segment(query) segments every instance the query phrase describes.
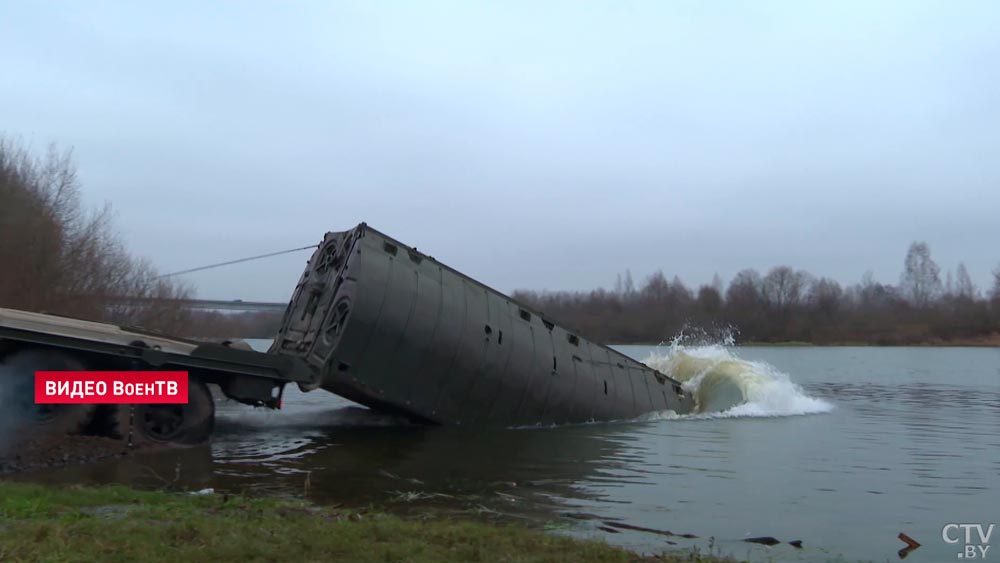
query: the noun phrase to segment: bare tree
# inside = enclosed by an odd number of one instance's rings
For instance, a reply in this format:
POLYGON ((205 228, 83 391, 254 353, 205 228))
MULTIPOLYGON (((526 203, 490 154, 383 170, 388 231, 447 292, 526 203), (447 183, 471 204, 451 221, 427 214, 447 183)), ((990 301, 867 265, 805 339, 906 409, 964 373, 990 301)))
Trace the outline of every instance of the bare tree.
POLYGON ((673 306, 687 306, 694 298, 690 289, 688 289, 681 279, 675 275, 670 283, 669 292, 669 300, 673 306))
POLYGON ((670 285, 661 269, 649 276, 640 293, 647 301, 655 303, 662 303, 667 301, 670 290, 670 285))
POLYGON ((978 292, 977 289, 973 283, 964 263, 959 263, 956 274, 955 296, 968 300, 975 300, 978 292))
POLYGON ((904 264, 904 270, 901 277, 901 289, 908 300, 917 307, 926 308, 942 291, 942 285, 940 277, 940 268, 931 257, 929 246, 924 242, 913 242, 909 248, 904 264))
POLYGON ((721 296, 724 291, 724 285, 722 279, 717 272, 713 276, 711 283, 711 287, 721 296))
POLYGON ((1000 264, 992 272, 994 278, 993 282, 993 286, 991 292, 991 297, 993 300, 1000 301, 1000 264))
POLYGON ((720 293, 714 285, 702 285, 699 289, 696 301, 698 308, 703 312, 709 315, 714 315, 718 314, 722 307, 722 298, 720 293))
POLYGON ((811 304, 819 311, 828 317, 834 317, 839 310, 843 294, 843 290, 838 282, 826 277, 815 280, 810 286, 808 298, 811 304))
POLYGON ((763 280, 762 291, 766 303, 771 307, 779 311, 785 311, 799 304, 802 296, 802 291, 807 279, 807 274, 801 271, 797 272, 787 266, 778 266, 770 270, 763 280))
POLYGON ((862 308, 867 309, 882 308, 886 307, 890 304, 895 293, 892 287, 880 283, 876 281, 871 271, 866 271, 860 283, 857 287, 858 305, 862 308))
POLYGON ((626 269, 626 273, 624 282, 623 293, 623 297, 630 299, 634 297, 636 293, 635 285, 633 279, 630 269, 626 269))
POLYGON ((726 296, 726 302, 736 307, 747 307, 752 306, 761 301, 762 280, 760 275, 755 269, 746 269, 737 273, 727 289, 726 296))
POLYGON ((601 289, 585 292, 545 292, 517 291, 514 296, 591 338, 619 343, 658 341, 675 334, 684 326, 710 329, 719 326, 736 327, 742 339, 750 341, 774 341, 799 340, 819 343, 866 342, 881 344, 905 344, 981 338, 1000 331, 1000 266, 994 273, 993 303, 979 299, 963 265, 958 267, 954 286, 961 296, 944 301, 939 292, 929 302, 933 309, 913 311, 896 286, 878 283, 871 272, 866 272, 861 281, 845 290, 834 280, 826 278, 813 279, 808 273, 785 267, 773 268, 765 278, 753 269, 739 272, 726 289, 725 298, 711 285, 702 285, 694 297, 676 276, 670 282, 659 272, 652 275, 640 291, 626 297, 601 289))
POLYGON ((83 205, 71 152, 50 147, 45 156, 37 157, 10 140, 0 138, 0 267, 5 272, 0 278, 0 306, 57 313, 95 320, 112 321, 168 330, 178 327, 185 314, 174 307, 125 307, 113 304, 119 297, 183 297, 190 293, 185 286, 156 279, 156 274, 150 265, 129 255, 114 231, 110 206, 91 211, 83 205))

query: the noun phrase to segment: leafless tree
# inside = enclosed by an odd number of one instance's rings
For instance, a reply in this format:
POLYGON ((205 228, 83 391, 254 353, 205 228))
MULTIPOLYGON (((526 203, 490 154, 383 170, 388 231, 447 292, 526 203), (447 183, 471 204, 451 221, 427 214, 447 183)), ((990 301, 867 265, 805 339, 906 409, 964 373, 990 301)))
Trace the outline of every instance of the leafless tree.
POLYGON ((761 301, 762 280, 760 275, 755 269, 746 269, 737 273, 737 274, 731 282, 726 292, 726 302, 735 306, 749 307, 755 305, 761 301))
POLYGON ((968 300, 974 300, 978 294, 977 289, 973 283, 964 263, 959 263, 956 273, 956 280, 955 293, 957 297, 968 300))
POLYGON ((661 303, 666 302, 670 289, 669 284, 662 270, 655 272, 648 277, 641 291, 641 295, 648 301, 654 303, 661 303))
POLYGON ((824 277, 816 280, 810 285, 808 299, 814 307, 828 318, 834 317, 839 311, 843 294, 843 290, 838 282, 829 278, 824 277))
MULTIPOLYGON (((539 292, 519 290, 513 295, 535 309, 590 338, 610 342, 657 342, 673 336, 684 326, 736 326, 744 340, 781 341, 908 343, 986 336, 1000 332, 1000 265, 994 271, 990 302, 979 295, 963 263, 958 266, 954 279, 954 296, 943 300, 941 274, 925 243, 917 242, 909 247, 899 287, 879 283, 869 271, 859 283, 843 288, 834 280, 823 278, 813 281, 809 274, 784 265, 771 269, 765 277, 751 269, 740 271, 726 288, 716 275, 711 284, 699 287, 696 297, 677 276, 669 280, 658 270, 637 290, 629 270, 617 279, 613 290, 539 292)), ((83 205, 71 153, 52 148, 39 157, 8 140, 0 139, 0 306, 51 312, 202 337, 248 337, 272 335, 280 316, 192 313, 176 306, 176 300, 191 295, 189 287, 159 278, 150 263, 132 256, 115 234, 110 207, 89 208, 83 205), (163 298, 156 307, 140 306, 122 297, 163 298)))
POLYGON ((993 277, 993 286, 991 292, 991 298, 996 301, 1000 301, 1000 264, 992 271, 993 277))
POLYGON ((634 297, 636 293, 636 290, 631 271, 627 269, 625 275, 623 291, 623 298, 630 299, 634 297))
POLYGON ((717 315, 721 311, 722 305, 722 297, 717 288, 713 285, 702 285, 699 289, 696 301, 699 310, 709 316, 717 315))
POLYGON ((147 263, 130 256, 114 232, 110 205, 92 211, 83 205, 71 151, 60 151, 53 146, 42 156, 36 156, 16 142, 0 137, 0 265, 5 275, 0 276, 0 306, 57 313, 95 320, 112 321, 168 330, 180 327, 186 314, 165 302, 163 306, 128 307, 114 304, 122 297, 183 297, 190 293, 184 285, 157 279, 155 270, 147 263))
POLYGON ((858 300, 858 306, 863 309, 870 310, 877 308, 884 308, 890 305, 894 294, 893 288, 876 281, 872 272, 868 270, 863 276, 861 282, 855 287, 858 300))
MULTIPOLYGON (((895 286, 880 283, 867 271, 860 282, 846 288, 830 278, 813 279, 809 274, 786 267, 771 269, 764 279, 756 270, 744 270, 736 275, 723 294, 710 285, 701 286, 695 298, 678 278, 669 281, 660 273, 652 274, 644 286, 630 297, 599 289, 588 292, 545 292, 517 291, 515 297, 586 336, 607 342, 655 342, 676 334, 680 327, 698 328, 737 327, 741 339, 755 341, 868 342, 882 344, 899 344, 946 341, 953 338, 977 338, 1000 332, 1000 266, 995 273, 995 300, 992 305, 972 291, 972 298, 953 297, 946 299, 938 292, 925 309, 914 308, 895 286)), ((956 291, 969 295, 966 272, 956 276, 956 291)))
POLYGON ((932 260, 929 246, 924 242, 913 242, 909 248, 904 264, 904 268, 901 278, 901 289, 908 300, 915 306, 919 308, 926 308, 942 291, 942 285, 940 277, 940 267, 932 260))
POLYGON ((772 309, 783 312, 799 304, 808 275, 804 272, 794 270, 787 266, 777 266, 769 271, 763 280, 762 291, 765 301, 772 309))
POLYGON ((711 283, 711 286, 720 296, 724 293, 725 287, 721 277, 716 272, 713 276, 711 283))

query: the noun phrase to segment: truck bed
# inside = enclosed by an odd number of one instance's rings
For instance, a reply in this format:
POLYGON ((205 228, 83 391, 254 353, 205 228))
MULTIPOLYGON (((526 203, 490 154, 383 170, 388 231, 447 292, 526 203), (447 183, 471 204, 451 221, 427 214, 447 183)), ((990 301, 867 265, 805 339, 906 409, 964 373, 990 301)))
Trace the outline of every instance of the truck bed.
POLYGON ((213 343, 202 343, 141 330, 53 315, 0 308, 0 356, 17 349, 30 348, 61 349, 87 360, 88 368, 95 369, 177 369, 191 372, 209 382, 218 384, 226 396, 249 404, 275 406, 272 388, 290 382, 309 384, 315 377, 313 370, 295 358, 250 351, 213 343))

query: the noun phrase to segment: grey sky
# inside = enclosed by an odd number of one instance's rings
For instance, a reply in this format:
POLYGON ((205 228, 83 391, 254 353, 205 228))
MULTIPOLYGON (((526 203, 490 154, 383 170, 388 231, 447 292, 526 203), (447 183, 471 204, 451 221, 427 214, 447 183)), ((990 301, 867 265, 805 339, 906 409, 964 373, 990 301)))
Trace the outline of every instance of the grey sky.
MULTIPOLYGON (((657 268, 697 285, 718 272, 726 281, 741 268, 787 264, 851 283, 872 269, 878 279, 896 284, 909 241, 926 239, 943 269, 964 261, 980 287, 1000 260, 997 229, 1000 200, 1000 2, 896 2, 467 2, 247 3, 25 2, 0 4, 0 130, 41 148, 51 141, 74 147, 85 192, 93 202, 112 201, 129 247, 166 271, 317 242, 325 231, 348 229, 362 220, 497 288, 578 289, 612 285, 616 273, 630 267, 637 281, 657 268)), ((203 297, 286 300, 309 254, 300 254, 188 276, 203 297)))

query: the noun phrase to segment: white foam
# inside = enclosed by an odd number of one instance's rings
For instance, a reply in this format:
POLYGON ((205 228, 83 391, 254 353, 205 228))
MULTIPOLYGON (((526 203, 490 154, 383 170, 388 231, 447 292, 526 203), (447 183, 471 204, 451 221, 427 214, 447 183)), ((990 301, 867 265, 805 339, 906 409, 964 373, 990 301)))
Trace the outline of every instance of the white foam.
POLYGON ((716 344, 688 347, 675 342, 668 347, 663 347, 652 353, 644 363, 681 382, 684 389, 695 397, 697 409, 695 414, 681 416, 671 411, 652 413, 643 416, 642 420, 655 420, 685 418, 777 417, 824 413, 833 409, 833 405, 824 400, 808 396, 801 387, 792 382, 788 375, 765 363, 740 359, 731 348, 716 344))

